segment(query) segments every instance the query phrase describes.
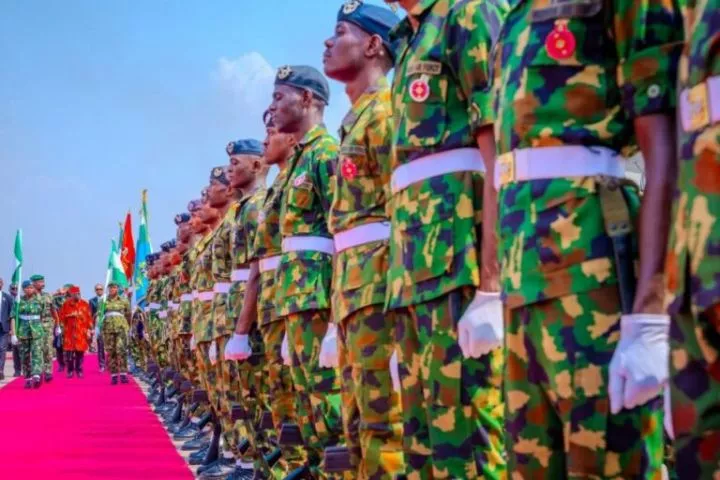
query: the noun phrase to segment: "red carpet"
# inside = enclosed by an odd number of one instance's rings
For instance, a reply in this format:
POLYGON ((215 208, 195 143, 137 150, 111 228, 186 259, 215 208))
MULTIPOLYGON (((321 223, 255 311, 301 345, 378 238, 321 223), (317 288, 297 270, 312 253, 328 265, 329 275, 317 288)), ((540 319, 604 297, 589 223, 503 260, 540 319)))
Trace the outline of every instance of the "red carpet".
POLYGON ((110 386, 110 375, 99 372, 96 355, 85 358, 85 379, 67 379, 64 374, 55 373, 53 381, 43 385, 37 390, 24 390, 24 379, 18 379, 0 390, 0 479, 31 479, 50 478, 55 480, 124 479, 146 480, 157 479, 190 479, 194 478, 150 407, 138 385, 131 378, 129 384, 110 386))

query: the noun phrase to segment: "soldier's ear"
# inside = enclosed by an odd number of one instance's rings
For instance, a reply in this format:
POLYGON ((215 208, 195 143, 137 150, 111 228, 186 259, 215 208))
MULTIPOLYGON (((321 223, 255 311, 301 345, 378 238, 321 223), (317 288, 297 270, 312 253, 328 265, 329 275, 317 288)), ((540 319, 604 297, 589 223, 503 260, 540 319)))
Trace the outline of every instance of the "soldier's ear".
POLYGON ((368 40, 366 44, 365 55, 369 58, 379 57, 384 55, 384 47, 382 39, 379 35, 371 35, 368 40))
POLYGON ((311 108, 313 101, 313 93, 308 90, 302 90, 301 97, 301 104, 304 109, 308 109, 311 108))

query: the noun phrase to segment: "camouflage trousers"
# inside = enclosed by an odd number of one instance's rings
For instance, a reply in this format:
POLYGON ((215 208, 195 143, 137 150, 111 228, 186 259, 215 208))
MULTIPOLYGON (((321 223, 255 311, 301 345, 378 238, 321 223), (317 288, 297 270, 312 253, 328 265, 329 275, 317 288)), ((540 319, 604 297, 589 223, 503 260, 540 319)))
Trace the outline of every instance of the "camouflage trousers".
MULTIPOLYGON (((297 412, 295 394, 290 368, 284 365, 281 354, 281 347, 286 327, 284 320, 277 320, 269 323, 261 324, 260 329, 265 351, 265 362, 263 371, 266 381, 261 397, 263 405, 268 405, 272 414, 274 427, 273 431, 263 431, 263 436, 268 439, 277 439, 283 423, 297 423, 297 412)), ((293 447, 283 447, 282 458, 274 472, 276 476, 280 477, 305 464, 307 458, 304 449, 293 447)))
POLYGON ((42 343, 42 351, 43 371, 47 374, 52 374, 53 359, 55 350, 53 345, 54 333, 54 325, 52 322, 43 324, 44 336, 42 343))
POLYGON ((309 463, 313 467, 319 467, 325 448, 339 444, 342 436, 341 395, 340 380, 337 370, 328 368, 319 368, 319 358, 321 343, 327 331, 330 319, 330 310, 314 310, 288 315, 285 319, 292 362, 291 373, 297 400, 297 417, 307 451, 309 463))
POLYGON ((114 375, 128 372, 127 357, 128 357, 127 340, 127 331, 113 331, 111 332, 103 332, 103 336, 107 360, 106 364, 110 373, 114 375))
POLYGON ((675 468, 679 478, 715 479, 720 478, 720 303, 696 315, 686 311, 674 316, 671 326, 671 352, 670 357, 672 413, 675 436, 675 468))
POLYGON ((506 335, 507 365, 505 378, 507 417, 508 467, 516 479, 557 478, 647 478, 659 478, 664 455, 663 440, 662 401, 661 396, 642 406, 613 415, 609 412, 608 383, 609 364, 619 339, 620 309, 617 287, 609 286, 587 292, 548 300, 514 309, 506 317, 506 335))
POLYGON ((354 478, 361 479, 394 479, 396 475, 404 472, 402 440, 402 415, 399 396, 393 389, 389 366, 389 361, 394 349, 395 315, 383 312, 383 305, 371 305, 351 314, 339 323, 339 364, 343 382, 342 389, 343 424, 346 442, 351 452, 352 464, 357 467, 354 478))
POLYGON ((20 342, 19 349, 21 361, 22 371, 25 378, 30 378, 33 376, 40 376, 43 372, 43 363, 44 347, 46 336, 43 326, 37 322, 19 322, 17 336, 20 342))
POLYGON ((221 379, 217 376, 217 371, 210 361, 209 352, 211 342, 201 342, 197 344, 195 354, 197 365, 199 380, 199 384, 207 393, 209 404, 215 418, 220 419, 221 417, 219 409, 220 391, 221 387, 220 383, 221 379))
MULTIPOLYGON (((225 442, 225 448, 234 454, 237 454, 239 441, 238 434, 231 419, 231 405, 228 398, 230 394, 231 379, 230 364, 224 359, 224 349, 231 335, 223 335, 218 337, 214 340, 217 353, 216 362, 213 366, 217 380, 218 408, 218 414, 222 427, 223 435, 225 442)), ((233 391, 233 398, 237 395, 233 391)))
POLYGON ((137 367, 143 370, 147 370, 147 363, 149 355, 149 345, 147 340, 134 337, 130 339, 129 345, 130 355, 134 362, 137 367))
POLYGON ((462 356, 458 343, 457 324, 475 294, 475 288, 466 287, 458 289, 431 301, 397 310, 396 336, 400 377, 402 384, 402 400, 404 427, 404 447, 407 478, 411 480, 440 479, 496 479, 507 478, 504 447, 502 384, 503 350, 498 349, 478 359, 467 359, 462 356))

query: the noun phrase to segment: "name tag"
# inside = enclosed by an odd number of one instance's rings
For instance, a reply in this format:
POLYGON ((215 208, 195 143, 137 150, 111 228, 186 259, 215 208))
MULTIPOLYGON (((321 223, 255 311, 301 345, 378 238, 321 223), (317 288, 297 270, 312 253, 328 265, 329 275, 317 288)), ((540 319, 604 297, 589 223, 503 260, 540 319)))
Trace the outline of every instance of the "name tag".
POLYGON ((432 61, 417 61, 410 64, 407 70, 407 74, 408 76, 416 74, 439 75, 442 70, 442 65, 440 62, 432 61))

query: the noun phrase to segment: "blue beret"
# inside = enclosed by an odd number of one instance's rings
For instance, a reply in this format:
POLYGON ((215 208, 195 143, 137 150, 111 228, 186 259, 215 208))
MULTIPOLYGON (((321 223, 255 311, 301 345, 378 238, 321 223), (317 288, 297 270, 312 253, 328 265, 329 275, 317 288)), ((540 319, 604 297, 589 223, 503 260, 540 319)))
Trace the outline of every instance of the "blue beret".
POLYGON ((180 214, 176 215, 174 220, 176 225, 180 225, 189 222, 189 221, 191 217, 189 213, 185 212, 180 214))
POLYGON ((274 83, 276 85, 288 85, 299 89, 308 90, 325 103, 328 104, 330 95, 329 85, 322 73, 313 67, 301 65, 299 66, 284 66, 279 68, 274 83))
POLYGON ((252 139, 243 139, 228 143, 226 150, 229 155, 250 155, 263 156, 263 146, 258 140, 252 139))
POLYGON ((44 277, 43 275, 35 274, 30 277, 30 281, 34 282, 38 281, 42 281, 46 279, 44 277))
POLYGON ((33 284, 31 280, 26 280, 22 282, 22 288, 24 289, 33 286, 33 284))
POLYGON ((150 266, 154 264, 157 259, 157 254, 153 253, 151 253, 147 255, 145 260, 146 264, 146 265, 150 266))
POLYGON ((188 210, 191 214, 195 212, 201 208, 204 200, 196 199, 195 200, 191 200, 188 204, 188 210))
POLYGON ((229 185, 229 179, 227 175, 227 166, 219 166, 213 168, 211 172, 210 178, 210 182, 217 181, 225 185, 229 185))
POLYGON ((161 248, 163 252, 168 252, 174 247, 170 244, 172 243, 168 241, 161 244, 161 248))
POLYGON ((371 35, 377 35, 381 37, 384 45, 392 57, 394 57, 394 50, 390 37, 390 31, 400 20, 398 16, 390 9, 375 5, 365 3, 361 0, 348 0, 340 9, 337 16, 337 22, 342 21, 352 23, 371 35))

